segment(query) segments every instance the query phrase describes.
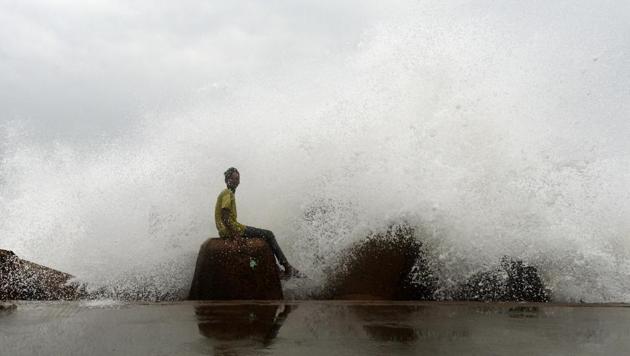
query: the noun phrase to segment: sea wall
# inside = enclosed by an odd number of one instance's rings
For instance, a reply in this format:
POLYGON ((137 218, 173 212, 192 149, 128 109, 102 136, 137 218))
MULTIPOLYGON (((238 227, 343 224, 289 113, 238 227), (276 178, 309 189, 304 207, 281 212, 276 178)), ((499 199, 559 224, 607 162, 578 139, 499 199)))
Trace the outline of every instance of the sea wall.
POLYGON ((0 300, 75 300, 86 296, 85 288, 79 284, 69 281, 74 277, 66 273, 62 272, 21 259, 11 251, 5 250, 0 250, 0 300))

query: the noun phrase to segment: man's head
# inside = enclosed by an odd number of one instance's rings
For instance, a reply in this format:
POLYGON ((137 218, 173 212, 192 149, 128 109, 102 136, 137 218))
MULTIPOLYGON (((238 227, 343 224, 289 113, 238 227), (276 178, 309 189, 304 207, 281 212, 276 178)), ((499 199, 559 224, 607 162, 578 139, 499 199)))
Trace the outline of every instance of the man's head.
POLYGON ((226 184, 228 188, 234 191, 238 186, 240 183, 240 175, 237 169, 233 167, 230 167, 229 169, 224 172, 225 180, 226 184))

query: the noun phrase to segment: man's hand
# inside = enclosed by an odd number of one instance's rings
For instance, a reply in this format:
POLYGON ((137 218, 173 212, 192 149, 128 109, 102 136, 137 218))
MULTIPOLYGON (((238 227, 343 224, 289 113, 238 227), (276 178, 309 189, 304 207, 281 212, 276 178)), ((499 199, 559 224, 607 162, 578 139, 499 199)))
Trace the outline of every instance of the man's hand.
POLYGON ((221 210, 221 219, 224 226, 229 230, 233 231, 233 227, 231 226, 230 217, 230 212, 229 210, 224 208, 224 209, 221 210))
POLYGON ((245 237, 241 236, 232 222, 230 218, 230 213, 228 209, 222 209, 221 214, 222 221, 228 230, 230 234, 232 239, 236 242, 237 242, 238 246, 243 246, 245 243, 245 237))

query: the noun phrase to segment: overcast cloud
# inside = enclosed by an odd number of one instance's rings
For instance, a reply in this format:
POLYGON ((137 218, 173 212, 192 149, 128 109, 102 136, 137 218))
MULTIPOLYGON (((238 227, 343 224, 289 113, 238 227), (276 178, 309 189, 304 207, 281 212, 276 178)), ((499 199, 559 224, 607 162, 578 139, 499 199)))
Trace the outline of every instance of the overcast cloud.
POLYGON ((348 2, 328 1, 293 2, 289 1, 110 1, 92 0, 88 1, 0 1, 0 120, 26 122, 30 129, 46 137, 63 137, 108 135, 124 128, 145 110, 159 110, 197 90, 212 84, 261 72, 278 70, 287 59, 292 62, 353 49, 366 26, 383 10, 367 1, 359 6, 348 2))
MULTIPOLYGON (((227 166, 237 166, 243 174, 238 218, 245 223, 272 229, 292 260, 306 273, 327 271, 319 256, 330 257, 369 231, 405 218, 429 231, 439 231, 442 281, 451 281, 507 254, 549 263, 550 287, 569 300, 630 302, 630 223, 630 144, 630 2, 623 0, 544 0, 246 1, 0 0, 0 245, 29 260, 58 268, 91 281, 142 266, 161 273, 164 261, 193 261, 200 242, 214 232, 211 208, 227 166), (322 207, 331 213, 315 224, 308 216, 322 207)), ((186 290, 192 265, 175 271, 174 286, 186 290)))
MULTIPOLYGON (((524 41, 522 49, 543 55, 541 64, 561 75, 562 63, 575 52, 575 61, 603 58, 597 65, 600 73, 593 84, 606 87, 607 92, 597 91, 604 101, 612 101, 619 110, 628 110, 622 99, 628 95, 630 78, 628 61, 622 60, 628 53, 627 19, 630 14, 630 5, 624 1, 534 2, 525 5, 515 1, 452 1, 448 2, 378 1, 213 1, 187 0, 178 2, 101 0, 77 1, 65 0, 19 1, 1 0, 0 5, 0 122, 16 121, 43 138, 90 138, 122 132, 145 113, 167 111, 195 93, 208 87, 247 79, 254 75, 286 70, 286 66, 300 67, 300 63, 356 51, 365 33, 384 23, 394 26, 402 15, 415 20, 419 29, 428 21, 435 21, 431 30, 437 38, 451 30, 450 38, 456 39, 460 30, 471 31, 464 26, 485 26, 505 38, 505 55, 509 55, 515 41, 524 41), (533 42, 537 47, 524 47, 533 42)), ((492 67, 489 62, 470 62, 469 73, 473 72, 492 67)), ((580 82, 573 70, 577 63, 566 62, 570 81, 580 82)), ((582 109, 576 101, 581 114, 591 109, 601 113, 601 108, 595 104, 582 109)), ((510 70, 504 66, 493 71, 510 70)))

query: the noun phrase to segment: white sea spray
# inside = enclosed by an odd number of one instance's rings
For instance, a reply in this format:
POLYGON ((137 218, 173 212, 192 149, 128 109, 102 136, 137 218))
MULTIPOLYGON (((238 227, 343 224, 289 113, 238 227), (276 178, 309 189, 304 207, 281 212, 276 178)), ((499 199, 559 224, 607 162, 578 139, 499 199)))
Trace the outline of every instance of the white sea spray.
MULTIPOLYGON (((629 25, 623 20, 628 6, 615 2, 574 4, 565 2, 503 5, 486 1, 454 2, 442 5, 401 1, 365 22, 353 23, 355 35, 305 52, 293 51, 270 66, 267 58, 253 56, 248 60, 267 64, 254 73, 230 68, 226 75, 184 94, 167 110, 156 104, 134 117, 124 132, 88 140, 40 139, 20 117, 3 123, 0 172, 0 247, 14 250, 21 257, 64 270, 93 285, 130 284, 126 288, 141 294, 145 283, 179 296, 189 285, 197 247, 208 237, 216 234, 212 215, 216 196, 223 187, 222 172, 231 165, 240 168, 241 184, 237 191, 239 218, 243 223, 273 230, 292 262, 320 282, 334 265, 336 253, 372 231, 402 220, 422 227, 442 284, 460 280, 508 254, 538 266, 557 301, 630 301, 630 148, 628 144, 630 103, 629 25)), ((278 45, 249 38, 262 47, 278 45)))

